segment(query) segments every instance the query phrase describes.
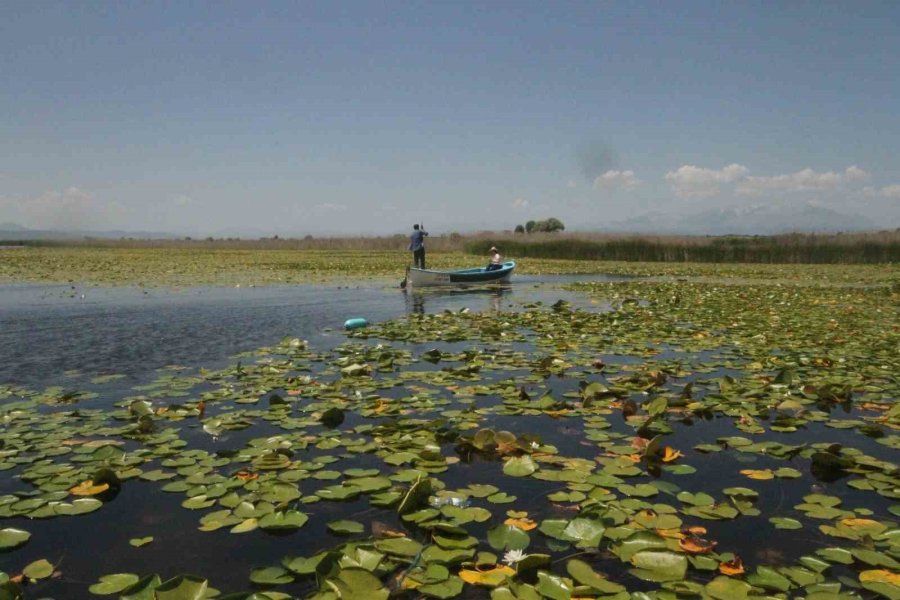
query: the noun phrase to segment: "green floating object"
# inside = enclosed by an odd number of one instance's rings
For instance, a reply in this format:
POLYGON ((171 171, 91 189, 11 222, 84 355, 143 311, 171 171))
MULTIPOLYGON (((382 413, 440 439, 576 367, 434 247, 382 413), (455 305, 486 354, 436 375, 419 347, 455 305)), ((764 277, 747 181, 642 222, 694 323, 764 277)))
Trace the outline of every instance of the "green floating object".
POLYGON ((344 325, 345 329, 350 330, 359 328, 367 326, 370 323, 364 318, 353 318, 346 320, 344 325))

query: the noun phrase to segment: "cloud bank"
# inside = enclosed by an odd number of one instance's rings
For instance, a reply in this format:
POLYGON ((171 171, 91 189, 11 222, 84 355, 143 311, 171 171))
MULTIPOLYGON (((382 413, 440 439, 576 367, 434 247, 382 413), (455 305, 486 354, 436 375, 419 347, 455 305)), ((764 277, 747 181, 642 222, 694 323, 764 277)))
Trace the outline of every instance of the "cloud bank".
POLYGON ((596 190, 600 190, 611 191, 617 189, 630 189, 635 187, 641 183, 632 170, 626 170, 622 171, 616 170, 609 170, 594 179, 592 187, 596 190))
POLYGON ((0 197, 0 221, 10 221, 35 229, 81 230, 92 230, 101 228, 118 226, 126 215, 125 207, 118 202, 99 199, 91 192, 73 186, 61 191, 48 191, 38 196, 21 198, 0 197))
POLYGON ((771 176, 752 176, 746 166, 734 163, 718 170, 690 165, 684 165, 674 171, 667 172, 665 178, 675 195, 681 198, 705 198, 717 195, 725 189, 729 189, 738 195, 755 196, 777 193, 794 193, 835 191, 850 184, 869 180, 869 173, 855 165, 847 167, 844 171, 838 172, 833 171, 821 172, 808 168, 796 172, 771 176))

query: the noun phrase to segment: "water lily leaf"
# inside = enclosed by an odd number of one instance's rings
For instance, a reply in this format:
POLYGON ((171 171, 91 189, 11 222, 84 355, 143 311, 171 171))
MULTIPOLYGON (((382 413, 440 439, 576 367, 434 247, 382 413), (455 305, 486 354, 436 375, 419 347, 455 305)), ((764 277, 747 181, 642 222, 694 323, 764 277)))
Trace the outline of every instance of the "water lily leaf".
POLYGON ((583 518, 572 519, 561 533, 567 540, 579 542, 579 547, 593 547, 597 546, 604 533, 605 528, 602 522, 591 519, 583 518))
POLYGON ((438 582, 424 584, 415 589, 416 591, 431 597, 446 599, 458 597, 463 592, 464 582, 458 576, 450 576, 445 580, 438 582))
POLYGON ((291 572, 300 575, 309 575, 319 572, 321 563, 337 563, 337 558, 334 553, 325 552, 321 552, 311 557, 287 557, 282 560, 282 565, 291 572))
POLYGON ((718 569, 723 575, 732 576, 742 575, 746 572, 742 561, 739 557, 736 557, 729 561, 725 561, 719 564, 718 569))
POLYGON ((111 486, 107 483, 96 484, 91 480, 87 480, 72 488, 68 491, 73 495, 78 496, 91 496, 98 495, 108 490, 111 486))
POLYGON ((185 508, 194 510, 211 507, 216 503, 215 499, 210 499, 202 494, 183 501, 181 505, 185 508))
POLYGON ((152 574, 141 579, 131 586, 121 592, 119 600, 156 600, 155 589, 162 583, 158 575, 152 574))
POLYGON ((538 466, 528 454, 520 457, 511 457, 504 463, 503 472, 508 475, 516 477, 524 477, 532 474, 538 470, 538 466))
POLYGON ((45 559, 40 559, 31 563, 24 568, 22 573, 26 577, 33 580, 40 580, 48 577, 53 573, 54 569, 53 565, 45 559))
POLYGON ((854 557, 860 561, 871 566, 880 567, 885 567, 896 571, 900 571, 900 563, 884 553, 863 548, 855 548, 850 550, 854 557))
POLYGON ((530 519, 524 517, 520 518, 511 518, 505 519, 504 524, 516 527, 524 531, 528 531, 537 527, 538 524, 534 521, 530 519))
POLYGON ((802 476, 802 474, 799 470, 787 467, 782 467, 774 471, 774 476, 781 478, 786 478, 791 479, 798 478, 802 476))
POLYGON ((543 597, 553 600, 570 600, 573 590, 572 586, 563 578, 559 576, 551 574, 545 571, 538 571, 538 582, 535 588, 543 597))
POLYGON ((817 550, 815 553, 831 562, 848 565, 854 563, 854 558, 850 551, 842 548, 826 548, 817 550))
POLYGON ((358 477, 353 479, 353 485, 360 489, 364 493, 388 489, 392 485, 390 480, 386 477, 382 476, 366 476, 364 477, 358 477))
POLYGON ((274 585, 290 583, 294 580, 293 574, 285 568, 278 566, 270 566, 272 567, 257 568, 253 569, 250 574, 250 580, 254 583, 261 585, 274 585))
POLYGON ((496 550, 521 550, 527 547, 530 542, 530 537, 526 532, 516 527, 504 524, 496 526, 488 530, 487 535, 488 543, 496 550))
POLYGON ((496 587, 504 582, 507 578, 515 575, 516 571, 510 567, 503 565, 497 565, 491 569, 481 570, 461 569, 458 574, 461 579, 467 583, 491 587, 496 587))
POLYGON ((427 504, 427 498, 432 492, 433 486, 430 478, 427 477, 419 479, 413 483, 402 500, 398 508, 398 514, 405 515, 412 512, 427 504))
POLYGON ((284 454, 277 452, 271 452, 260 456, 252 461, 252 463, 254 468, 258 470, 278 470, 287 468, 291 466, 291 461, 289 457, 284 454))
POLYGON ((485 498, 499 492, 499 488, 489 484, 471 484, 460 491, 474 498, 485 498))
POLYGON ((711 496, 702 492, 695 494, 685 491, 683 491, 678 493, 676 497, 681 501, 685 503, 697 506, 710 506, 715 503, 715 499, 711 496))
POLYGON ((355 521, 347 520, 335 520, 337 521, 332 521, 327 524, 328 529, 335 533, 346 534, 355 534, 362 533, 365 529, 363 524, 355 521))
POLYGON ((664 538, 653 532, 647 531, 641 531, 632 535, 614 547, 613 551, 624 561, 630 561, 636 553, 647 550, 664 549, 668 546, 664 538))
POLYGON ((785 592, 794 587, 790 580, 772 568, 760 565, 757 569, 755 573, 747 577, 747 580, 751 585, 781 592, 785 592))
POLYGON ((683 579, 688 566, 688 560, 684 555, 662 550, 644 550, 634 554, 629 561, 638 568, 632 572, 640 578, 655 582, 668 581, 674 581, 683 579))
POLYGON ((686 535, 678 540, 678 547, 686 553, 691 555, 704 554, 711 552, 717 544, 715 541, 706 540, 695 535, 686 535))
POLYGON ((15 528, 6 528, 4 529, 0 529, 0 550, 11 550, 19 547, 27 543, 31 536, 29 532, 15 528))
POLYGON ((163 582, 155 588, 154 592, 157 600, 203 600, 208 587, 208 583, 206 579, 201 578, 189 575, 180 575, 163 582))
POLYGON ((153 536, 146 536, 148 537, 135 538, 129 539, 129 544, 134 547, 141 547, 150 543, 153 542, 154 538, 153 536))
POLYGON ((640 484, 634 485, 626 484, 622 484, 617 487, 619 491, 626 495, 636 497, 651 497, 656 495, 660 492, 658 488, 649 484, 640 484))
POLYGON ((531 553, 526 555, 521 559, 515 562, 516 573, 520 575, 529 571, 542 567, 548 567, 551 563, 552 559, 550 555, 539 553, 531 553))
POLYGON ((309 519, 308 515, 302 512, 293 509, 284 511, 273 511, 261 517, 258 522, 259 527, 266 530, 288 530, 297 529, 303 526, 309 519))
POLYGON ((705 586, 705 591, 709 596, 718 600, 741 600, 747 598, 753 587, 746 582, 726 576, 718 576, 705 586))
POLYGON ((756 491, 748 488, 742 487, 730 487, 724 489, 723 493, 728 496, 740 497, 744 498, 753 499, 757 498, 760 494, 756 491))
POLYGON ((140 579, 138 575, 127 573, 120 573, 101 576, 99 583, 94 584, 89 587, 89 591, 94 594, 103 595, 114 594, 124 590, 136 584, 140 579))
POLYGON ((868 570, 860 572, 859 577, 860 584, 865 588, 871 591, 878 593, 891 600, 895 600, 900 597, 900 574, 891 571, 879 569, 880 570, 868 570))
POLYGON ((802 528, 802 524, 798 521, 794 519, 781 517, 772 517, 768 520, 775 526, 776 529, 785 529, 789 530, 802 528))
POLYGON ((569 559, 566 564, 567 571, 572 578, 579 583, 589 587, 597 592, 604 594, 617 594, 627 589, 621 585, 608 580, 602 575, 598 573, 586 562, 576 559, 569 559))
POLYGON ((517 497, 512 495, 510 495, 505 492, 500 492, 487 496, 486 500, 491 503, 496 504, 506 504, 511 503, 516 501, 517 497))
POLYGON ((375 542, 376 549, 387 554, 403 557, 414 557, 422 548, 422 544, 416 541, 406 537, 400 538, 393 538, 377 540, 375 542))
POLYGON ((247 518, 235 525, 230 529, 230 533, 236 534, 245 533, 256 530, 259 526, 259 522, 257 518, 251 517, 252 518, 247 518))
POLYGON ((446 549, 433 545, 426 547, 422 554, 422 560, 428 563, 434 562, 441 564, 457 564, 470 559, 475 555, 474 548, 458 548, 446 549))
POLYGON ((389 592, 382 584, 379 579, 364 569, 351 567, 340 570, 336 579, 329 580, 336 589, 342 599, 351 600, 387 600, 389 592))
POLYGON ((92 512, 102 507, 103 503, 99 500, 95 498, 80 498, 71 502, 71 507, 66 514, 73 515, 80 515, 92 512))

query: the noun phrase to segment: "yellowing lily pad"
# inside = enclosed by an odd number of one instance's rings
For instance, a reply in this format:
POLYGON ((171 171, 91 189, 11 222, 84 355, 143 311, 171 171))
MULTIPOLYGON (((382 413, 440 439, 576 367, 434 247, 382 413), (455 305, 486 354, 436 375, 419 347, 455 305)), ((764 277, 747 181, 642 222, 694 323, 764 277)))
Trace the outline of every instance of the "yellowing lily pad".
POLYGON ((100 494, 108 490, 111 486, 107 483, 103 483, 95 485, 92 480, 86 480, 76 486, 69 489, 69 491, 72 495, 81 496, 92 496, 100 494))

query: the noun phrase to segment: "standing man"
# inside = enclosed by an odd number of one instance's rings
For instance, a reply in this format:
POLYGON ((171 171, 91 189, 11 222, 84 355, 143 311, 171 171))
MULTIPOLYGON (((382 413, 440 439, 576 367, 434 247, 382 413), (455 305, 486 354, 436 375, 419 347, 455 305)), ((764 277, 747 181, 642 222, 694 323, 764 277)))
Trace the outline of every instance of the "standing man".
POLYGON ((421 228, 419 224, 414 224, 414 230, 410 236, 409 250, 413 252, 414 267, 425 270, 425 254, 424 237, 429 234, 421 228))

